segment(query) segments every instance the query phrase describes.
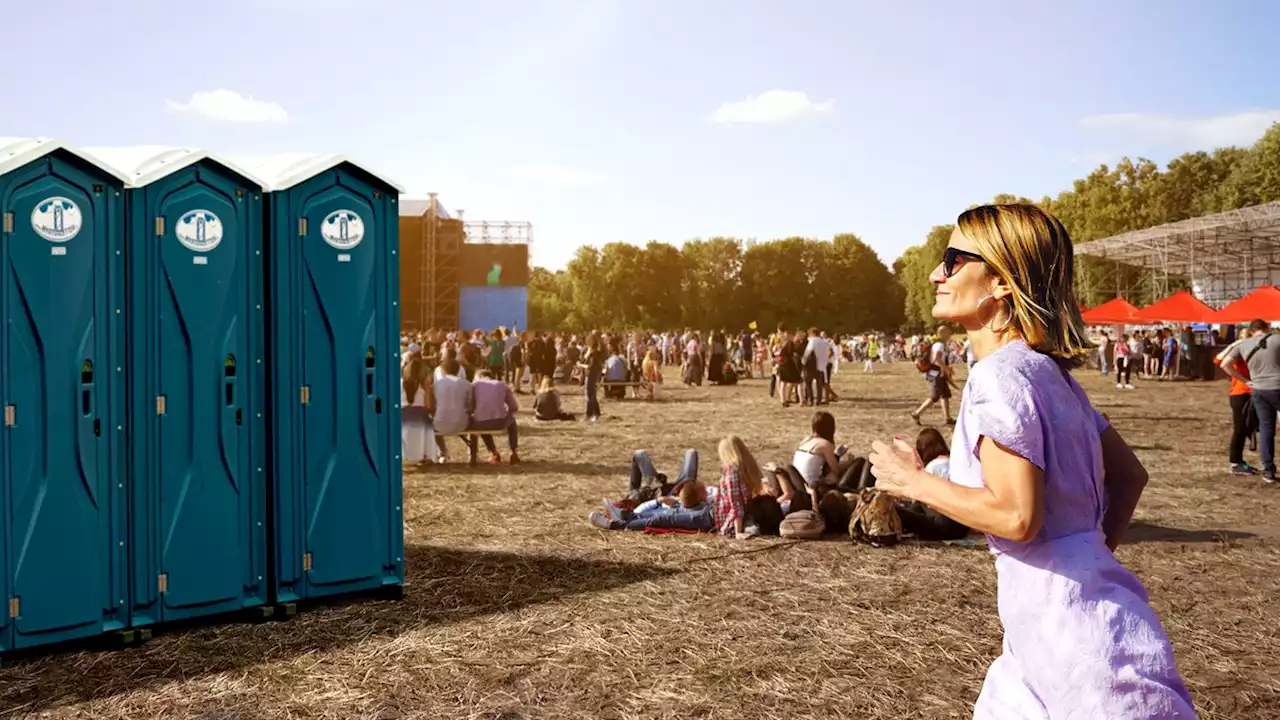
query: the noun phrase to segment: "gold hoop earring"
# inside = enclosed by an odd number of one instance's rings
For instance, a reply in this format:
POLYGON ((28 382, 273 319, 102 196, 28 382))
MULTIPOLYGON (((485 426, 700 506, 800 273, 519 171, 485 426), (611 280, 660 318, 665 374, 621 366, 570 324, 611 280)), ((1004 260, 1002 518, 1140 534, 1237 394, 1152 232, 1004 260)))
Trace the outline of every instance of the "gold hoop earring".
MULTIPOLYGON (((990 327, 985 323, 983 323, 983 327, 995 333, 1003 332, 1013 322, 1013 313, 1010 308, 1007 318, 1003 324, 999 328, 990 327)), ((975 309, 979 310, 988 299, 995 300, 994 296, 990 294, 981 298, 975 309)))

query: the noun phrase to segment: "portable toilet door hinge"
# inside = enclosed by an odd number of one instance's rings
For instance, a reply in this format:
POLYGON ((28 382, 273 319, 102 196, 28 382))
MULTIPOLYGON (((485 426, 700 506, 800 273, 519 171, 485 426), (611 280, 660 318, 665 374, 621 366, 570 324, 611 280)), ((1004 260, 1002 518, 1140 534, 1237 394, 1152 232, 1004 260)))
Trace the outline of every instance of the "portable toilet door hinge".
POLYGON ((19 597, 10 597, 8 606, 9 618, 18 618, 20 615, 21 606, 19 597))
POLYGON ((158 576, 158 591, 161 593, 167 593, 168 587, 168 578, 167 573, 160 573, 158 576))
POLYGON ((165 234, 166 225, 164 216, 155 217, 155 232, 157 237, 163 237, 165 234))
POLYGON ((305 405, 309 404, 310 400, 310 390, 309 386, 305 385, 300 388, 300 398, 301 404, 305 405))
POLYGON ((305 218, 299 218, 298 231, 300 237, 305 237, 308 232, 308 220, 305 218))
POLYGON ((166 395, 156 395, 156 415, 166 415, 166 395))
POLYGON ((3 215, 3 233, 14 233, 14 214, 11 212, 5 212, 3 215))
POLYGON ((12 427, 16 425, 16 405, 4 405, 4 425, 7 427, 12 427))
POLYGON ((312 570, 313 564, 312 555, 309 551, 302 556, 302 567, 304 572, 308 572, 312 570))

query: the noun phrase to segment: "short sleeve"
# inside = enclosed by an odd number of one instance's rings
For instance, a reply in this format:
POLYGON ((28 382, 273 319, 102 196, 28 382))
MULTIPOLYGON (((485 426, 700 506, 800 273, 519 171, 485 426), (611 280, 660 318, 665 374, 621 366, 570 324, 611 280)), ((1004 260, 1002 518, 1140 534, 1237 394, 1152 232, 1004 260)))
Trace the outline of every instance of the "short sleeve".
MULTIPOLYGON (((986 437, 1027 460, 1043 471, 1046 467, 1045 444, 1042 411, 1037 394, 1029 377, 1015 374, 1000 374, 976 371, 983 366, 979 362, 968 384, 976 386, 968 398, 972 403, 969 409, 970 431, 966 434, 972 447, 965 448, 977 458, 982 437, 986 437)), ((999 369, 991 366, 988 370, 999 369)))

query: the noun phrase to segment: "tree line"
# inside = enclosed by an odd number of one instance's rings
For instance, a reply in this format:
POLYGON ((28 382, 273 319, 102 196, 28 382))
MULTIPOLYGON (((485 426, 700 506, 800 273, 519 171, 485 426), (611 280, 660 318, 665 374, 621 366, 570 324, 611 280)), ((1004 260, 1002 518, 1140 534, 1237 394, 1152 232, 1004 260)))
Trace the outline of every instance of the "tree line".
MULTIPOLYGON (((830 240, 795 237, 761 242, 722 237, 685 242, 681 247, 654 241, 642 247, 621 243, 580 247, 563 272, 534 267, 529 282, 529 324, 533 329, 564 330, 691 327, 741 329, 756 321, 761 329, 808 326, 821 317, 824 328, 837 333, 924 328, 932 323, 933 289, 927 277, 938 264, 954 225, 933 226, 922 244, 911 247, 889 267, 855 234, 841 234, 830 240)), ((994 203, 1033 202, 1059 217, 1077 244, 1165 223, 1280 200, 1280 123, 1276 123, 1250 148, 1231 147, 1185 153, 1162 167, 1150 160, 1123 158, 1112 167, 1104 163, 1056 196, 1033 200, 1005 193, 992 198, 994 203)), ((1081 303, 1092 307, 1120 294, 1139 306, 1156 300, 1148 271, 1083 255, 1077 258, 1077 290, 1081 303)))

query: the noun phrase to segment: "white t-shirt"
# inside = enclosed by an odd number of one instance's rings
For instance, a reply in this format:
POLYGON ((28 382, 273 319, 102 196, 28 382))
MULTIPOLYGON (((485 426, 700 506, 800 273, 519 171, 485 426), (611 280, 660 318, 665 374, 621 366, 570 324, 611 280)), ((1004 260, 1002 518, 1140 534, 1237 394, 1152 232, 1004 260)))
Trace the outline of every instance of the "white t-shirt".
POLYGON ((940 456, 927 463, 925 467, 925 472, 946 479, 950 480, 950 460, 949 456, 940 456))
POLYGON ((949 365, 949 360, 947 351, 943 342, 937 341, 931 346, 931 362, 941 367, 945 367, 949 365))
POLYGON ((437 379, 434 385, 435 406, 433 426, 438 434, 452 434, 466 429, 470 423, 470 413, 467 407, 472 391, 471 383, 460 377, 444 376, 437 379))
POLYGON ((825 370, 831 362, 831 345, 826 339, 819 337, 810 337, 804 354, 813 354, 815 358, 817 368, 820 372, 825 370))

